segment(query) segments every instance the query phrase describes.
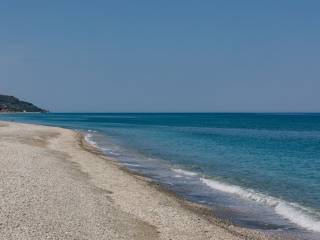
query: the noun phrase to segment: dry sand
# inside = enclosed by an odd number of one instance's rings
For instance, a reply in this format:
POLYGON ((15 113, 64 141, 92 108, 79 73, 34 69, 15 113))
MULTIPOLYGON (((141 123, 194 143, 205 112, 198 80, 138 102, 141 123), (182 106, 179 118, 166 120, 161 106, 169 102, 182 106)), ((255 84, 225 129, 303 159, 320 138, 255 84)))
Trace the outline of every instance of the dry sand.
POLYGON ((34 125, 0 122, 0 239, 100 239, 140 239, 179 239, 184 240, 193 239, 266 239, 261 234, 228 225, 213 217, 213 213, 209 209, 182 200, 152 183, 148 179, 128 172, 111 159, 107 158, 91 147, 85 144, 80 134, 70 130, 59 128, 34 125))

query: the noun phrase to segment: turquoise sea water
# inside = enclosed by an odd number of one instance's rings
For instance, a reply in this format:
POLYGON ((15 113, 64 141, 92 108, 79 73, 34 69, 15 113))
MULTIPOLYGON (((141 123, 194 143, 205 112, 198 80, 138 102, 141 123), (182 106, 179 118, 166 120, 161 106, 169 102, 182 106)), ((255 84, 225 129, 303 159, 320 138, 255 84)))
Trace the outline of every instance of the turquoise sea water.
POLYGON ((9 120, 67 127, 85 132, 87 140, 99 147, 108 155, 115 158, 132 170, 146 174, 187 199, 206 204, 213 208, 218 215, 237 224, 270 232, 284 232, 308 239, 319 239, 320 227, 320 114, 270 114, 220 113, 144 114, 124 113, 120 114, 88 113, 51 113, 47 114, 19 114, 1 115, 0 120, 9 120))

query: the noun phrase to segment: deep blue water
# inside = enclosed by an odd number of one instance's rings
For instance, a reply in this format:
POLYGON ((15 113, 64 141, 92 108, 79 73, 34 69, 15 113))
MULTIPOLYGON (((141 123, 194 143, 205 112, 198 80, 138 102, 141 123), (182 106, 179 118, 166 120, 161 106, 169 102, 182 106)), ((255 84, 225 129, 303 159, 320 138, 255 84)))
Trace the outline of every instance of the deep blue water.
POLYGON ((129 168, 143 173, 175 191, 180 195, 191 200, 207 204, 216 210, 217 214, 229 218, 237 224, 269 231, 290 231, 295 233, 309 231, 311 235, 320 232, 320 114, 268 114, 234 113, 196 113, 170 114, 162 113, 156 114, 130 113, 126 114, 82 113, 51 113, 47 114, 22 114, 0 115, 0 120, 10 120, 62 126, 87 132, 87 139, 103 149, 105 153, 117 159, 129 168), (264 220, 260 220, 263 213, 264 220))

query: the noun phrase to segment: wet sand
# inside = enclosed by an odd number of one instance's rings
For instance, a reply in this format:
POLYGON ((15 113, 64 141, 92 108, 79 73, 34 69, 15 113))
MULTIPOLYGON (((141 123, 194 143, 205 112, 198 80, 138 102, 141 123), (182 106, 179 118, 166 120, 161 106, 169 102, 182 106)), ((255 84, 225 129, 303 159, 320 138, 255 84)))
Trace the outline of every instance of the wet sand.
POLYGON ((200 205, 191 203, 178 198, 172 193, 155 184, 149 179, 130 172, 86 143, 81 134, 74 131, 61 128, 4 122, 0 122, 0 239, 131 239, 173 239, 189 240, 200 239, 268 239, 261 233, 244 229, 225 223, 214 217, 214 213, 210 209, 200 205))

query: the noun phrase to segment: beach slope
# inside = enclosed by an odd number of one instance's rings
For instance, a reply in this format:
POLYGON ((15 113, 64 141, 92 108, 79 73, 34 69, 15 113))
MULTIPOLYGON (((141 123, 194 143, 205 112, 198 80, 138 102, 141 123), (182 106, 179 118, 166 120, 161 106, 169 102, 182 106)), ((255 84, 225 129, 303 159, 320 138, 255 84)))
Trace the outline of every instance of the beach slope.
POLYGON ((93 148, 87 145, 79 133, 69 130, 60 128, 16 123, 0 122, 0 189, 1 193, 0 210, 0 239, 113 239, 182 239, 262 239, 262 235, 252 232, 248 232, 232 226, 227 225, 214 218, 211 212, 207 209, 184 201, 167 192, 143 177, 128 172, 111 159, 107 158, 93 148))

